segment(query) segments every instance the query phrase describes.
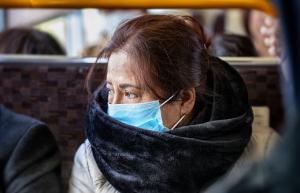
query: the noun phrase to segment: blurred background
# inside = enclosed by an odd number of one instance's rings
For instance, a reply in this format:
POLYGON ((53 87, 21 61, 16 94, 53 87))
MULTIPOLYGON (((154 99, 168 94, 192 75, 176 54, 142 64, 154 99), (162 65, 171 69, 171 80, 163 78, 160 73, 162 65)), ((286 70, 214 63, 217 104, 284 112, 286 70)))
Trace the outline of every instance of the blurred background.
POLYGON ((33 28, 47 32, 54 36, 66 50, 67 56, 74 57, 82 57, 96 56, 99 51, 111 37, 118 24, 131 18, 144 14, 165 14, 188 15, 195 17, 203 26, 209 38, 212 39, 218 35, 223 34, 230 34, 246 36, 250 38, 255 45, 258 54, 247 54, 250 56, 272 56, 276 55, 275 51, 268 52, 268 44, 272 43, 272 39, 267 40, 257 37, 267 33, 272 33, 274 30, 267 27, 274 26, 274 19, 258 11, 254 11, 237 9, 228 9, 224 10, 218 9, 203 9, 199 10, 185 9, 155 9, 133 10, 111 10, 89 9, 2 9, 0 12, 0 32, 11 28, 22 27, 33 28))

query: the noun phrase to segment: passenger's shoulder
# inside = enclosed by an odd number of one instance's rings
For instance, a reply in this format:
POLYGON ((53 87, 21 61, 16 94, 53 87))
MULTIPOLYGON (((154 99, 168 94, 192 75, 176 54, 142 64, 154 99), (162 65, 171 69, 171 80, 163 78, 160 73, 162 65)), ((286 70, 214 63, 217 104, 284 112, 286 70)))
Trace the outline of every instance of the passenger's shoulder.
MULTIPOLYGON (((18 142, 20 138, 29 133, 41 133, 45 132, 45 130, 48 130, 47 126, 42 122, 38 120, 28 116, 14 112, 8 109, 1 105, 0 106, 0 134, 4 133, 3 134, 2 136, 6 136, 6 138, 11 138, 9 139, 13 141, 11 142, 18 142)), ((48 135, 50 133, 46 131, 48 135)))
POLYGON ((88 166, 87 161, 90 159, 92 159, 92 152, 89 141, 86 138, 85 142, 80 145, 75 155, 74 161, 74 165, 78 164, 76 165, 82 167, 86 167, 88 166))
POLYGON ((91 145, 89 141, 85 140, 86 141, 82 144, 81 144, 77 151, 75 156, 74 163, 71 180, 70 179, 70 184, 72 191, 70 192, 76 192, 75 189, 83 189, 83 187, 88 187, 89 190, 93 190, 95 192, 104 192, 108 193, 112 192, 116 192, 115 190, 105 178, 104 176, 98 167, 93 155, 91 145))
POLYGON ((0 146, 6 147, 0 150, 1 154, 7 157, 14 151, 15 151, 17 146, 22 147, 27 147, 28 143, 31 148, 35 147, 40 148, 42 147, 39 145, 55 146, 56 144, 54 137, 48 128, 45 124, 31 117, 16 113, 11 111, 0 105, 0 146))
POLYGON ((45 125, 45 124, 38 120, 28 116, 14 112, 2 106, 0 106, 0 114, 1 120, 0 118, 1 124, 1 128, 5 128, 10 127, 8 128, 13 129, 15 128, 19 130, 24 130, 26 131, 28 129, 38 125, 45 125))
POLYGON ((81 144, 76 153, 74 161, 74 166, 78 168, 79 170, 80 168, 82 169, 89 173, 89 175, 93 180, 95 179, 102 180, 103 176, 98 167, 93 155, 91 146, 90 142, 86 139, 84 143, 81 144))

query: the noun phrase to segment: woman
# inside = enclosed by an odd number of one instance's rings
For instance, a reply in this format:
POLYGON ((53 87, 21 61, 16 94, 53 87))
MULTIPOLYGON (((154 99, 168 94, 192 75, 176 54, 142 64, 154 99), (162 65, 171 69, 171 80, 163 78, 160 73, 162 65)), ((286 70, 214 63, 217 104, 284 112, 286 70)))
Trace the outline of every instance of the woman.
MULTIPOLYGON (((70 192, 117 192, 128 193, 181 192, 190 193, 199 192, 215 181, 229 169, 240 156, 248 143, 251 135, 252 112, 248 103, 246 87, 238 73, 222 60, 209 56, 207 52, 206 40, 201 26, 192 17, 156 15, 145 15, 131 20, 121 25, 116 31, 107 47, 99 54, 99 58, 109 58, 105 86, 96 92, 88 110, 86 131, 88 139, 79 149, 75 157, 73 172, 70 182, 70 192)), ((88 77, 88 82, 92 81, 95 68, 92 68, 88 77)))

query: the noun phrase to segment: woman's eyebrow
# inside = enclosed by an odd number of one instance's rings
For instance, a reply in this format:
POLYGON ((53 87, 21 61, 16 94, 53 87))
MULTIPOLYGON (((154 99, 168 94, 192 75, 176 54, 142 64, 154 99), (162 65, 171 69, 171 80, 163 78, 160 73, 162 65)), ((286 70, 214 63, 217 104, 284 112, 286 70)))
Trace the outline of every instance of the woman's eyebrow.
POLYGON ((139 86, 126 83, 122 83, 124 84, 120 84, 119 87, 123 89, 130 87, 136 88, 137 89, 141 89, 141 87, 139 87, 139 86))

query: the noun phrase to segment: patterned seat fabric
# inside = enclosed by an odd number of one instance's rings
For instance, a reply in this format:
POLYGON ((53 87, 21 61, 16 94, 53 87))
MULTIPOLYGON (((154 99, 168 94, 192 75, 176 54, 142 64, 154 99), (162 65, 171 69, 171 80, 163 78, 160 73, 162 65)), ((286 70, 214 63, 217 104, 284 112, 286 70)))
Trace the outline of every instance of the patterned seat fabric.
MULTIPOLYGON (((79 145, 83 142, 85 137, 84 130, 84 117, 87 100, 87 94, 84 88, 84 82, 88 69, 87 65, 71 65, 66 64, 62 65, 40 64, 28 64, 24 65, 20 64, 2 64, 0 66, 0 102, 14 111, 35 117, 47 123, 56 137, 62 153, 63 163, 62 171, 65 189, 67 189, 68 179, 70 175, 74 154, 79 145)), ((281 101, 278 67, 274 66, 234 66, 240 73, 244 79, 247 85, 251 104, 255 106, 269 106, 271 114, 270 126, 278 131, 282 121, 283 115, 283 109, 281 101)), ((99 68, 96 82, 103 78, 103 70, 99 68)))

